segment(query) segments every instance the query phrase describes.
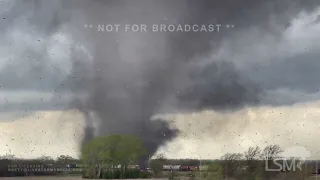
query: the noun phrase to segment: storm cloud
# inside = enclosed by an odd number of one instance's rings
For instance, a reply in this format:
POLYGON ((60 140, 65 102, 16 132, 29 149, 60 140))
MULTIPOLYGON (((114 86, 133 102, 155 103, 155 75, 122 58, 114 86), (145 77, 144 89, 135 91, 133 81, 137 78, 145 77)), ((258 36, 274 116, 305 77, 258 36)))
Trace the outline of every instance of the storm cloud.
POLYGON ((1 63, 0 80, 2 97, 0 103, 4 105, 3 113, 13 112, 77 109, 83 113, 86 121, 84 142, 95 136, 116 133, 134 134, 142 138, 146 144, 150 154, 154 154, 160 146, 177 136, 179 127, 173 128, 165 120, 151 120, 155 115, 176 112, 198 112, 204 110, 220 111, 224 113, 254 106, 280 106, 319 100, 318 91, 320 84, 315 81, 319 74, 320 62, 317 61, 319 49, 319 4, 316 0, 302 1, 295 0, 279 1, 201 1, 193 2, 181 0, 177 1, 148 1, 144 0, 130 1, 83 1, 44 1, 33 0, 29 1, 1 1, 0 12, 0 37, 4 40, 0 42, 1 63), (222 24, 220 32, 190 32, 186 33, 176 32, 97 32, 97 24, 222 24), (19 100, 9 94, 24 95, 19 100), (96 28, 86 28, 90 24, 96 28), (234 28, 226 28, 232 24, 234 28))

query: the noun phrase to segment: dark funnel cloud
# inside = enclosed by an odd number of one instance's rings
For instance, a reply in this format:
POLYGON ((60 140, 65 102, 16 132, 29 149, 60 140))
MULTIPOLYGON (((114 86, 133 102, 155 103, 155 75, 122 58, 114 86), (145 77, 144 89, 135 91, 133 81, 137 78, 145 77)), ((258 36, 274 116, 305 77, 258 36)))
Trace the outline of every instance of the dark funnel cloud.
MULTIPOLYGON (((169 106, 168 102, 174 102, 181 109, 197 110, 208 109, 229 109, 258 102, 259 91, 250 81, 238 74, 232 63, 214 62, 208 67, 204 69, 195 65, 200 63, 201 59, 197 59, 196 55, 208 52, 214 44, 211 42, 219 43, 220 38, 228 33, 223 31, 214 33, 198 32, 181 33, 167 32, 121 32, 113 33, 86 31, 86 39, 93 45, 92 60, 85 65, 91 69, 87 76, 83 75, 83 71, 76 70, 82 66, 74 67, 74 77, 82 77, 75 87, 81 87, 89 95, 82 102, 85 108, 79 108, 86 116, 88 111, 95 113, 96 119, 88 118, 85 141, 90 139, 94 130, 97 136, 116 133, 136 135, 144 140, 150 155, 154 154, 159 147, 176 136, 179 131, 170 128, 164 120, 151 120, 154 115, 169 106), (94 122, 98 124, 96 129, 91 126, 94 122)), ((89 2, 83 2, 86 6, 85 12, 88 24, 96 25, 101 24, 120 24, 123 28, 124 24, 200 24, 230 23, 232 18, 239 18, 237 13, 227 19, 219 19, 219 8, 229 8, 229 4, 214 5, 201 2, 195 4, 183 1, 93 1, 89 2)))

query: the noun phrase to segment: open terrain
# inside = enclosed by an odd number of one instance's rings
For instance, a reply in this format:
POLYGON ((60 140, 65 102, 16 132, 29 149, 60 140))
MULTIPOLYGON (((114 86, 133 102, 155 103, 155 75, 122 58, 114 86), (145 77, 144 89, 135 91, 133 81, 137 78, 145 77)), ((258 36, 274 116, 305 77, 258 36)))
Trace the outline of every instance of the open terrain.
MULTIPOLYGON (((10 177, 0 178, 2 180, 80 180, 83 178, 80 176, 62 177, 52 176, 40 176, 38 177, 10 177)), ((166 179, 157 179, 160 180, 168 180, 166 179)), ((150 180, 148 179, 143 179, 146 180, 150 180)), ((134 180, 138 180, 140 179, 136 179, 134 180)), ((95 179, 90 179, 93 180, 95 179)), ((131 179, 126 179, 129 180, 131 179)))

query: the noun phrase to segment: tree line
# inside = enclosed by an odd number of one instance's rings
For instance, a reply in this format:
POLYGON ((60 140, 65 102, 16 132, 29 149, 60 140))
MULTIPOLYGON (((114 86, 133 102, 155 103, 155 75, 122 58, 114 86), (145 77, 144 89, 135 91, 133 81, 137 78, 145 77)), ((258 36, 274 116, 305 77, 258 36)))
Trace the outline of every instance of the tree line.
POLYGON ((284 169, 281 171, 268 171, 266 165, 271 169, 279 168, 273 161, 279 159, 283 149, 278 145, 269 145, 262 149, 258 146, 250 147, 243 153, 227 153, 220 158, 215 160, 201 160, 201 165, 208 167, 204 170, 185 172, 177 172, 173 171, 169 172, 163 171, 163 165, 200 166, 200 160, 194 159, 168 159, 161 154, 147 162, 150 169, 143 170, 129 166, 134 165, 139 163, 142 157, 145 157, 148 153, 142 141, 138 137, 127 135, 120 135, 116 134, 102 137, 97 137, 81 147, 81 156, 78 160, 68 156, 62 155, 55 160, 47 156, 32 160, 20 160, 8 155, 1 157, 0 164, 0 176, 14 176, 37 175, 54 175, 63 174, 67 172, 40 172, 29 174, 22 172, 14 172, 8 171, 8 165, 13 164, 33 164, 37 165, 41 164, 45 166, 54 167, 60 167, 69 164, 82 164, 83 172, 76 172, 83 175, 83 178, 100 179, 98 178, 109 179, 142 178, 159 177, 168 177, 172 179, 176 177, 180 177, 184 176, 193 179, 200 178, 204 180, 222 180, 226 179, 230 180, 234 179, 239 180, 261 180, 278 179, 303 180, 312 175, 315 171, 315 162, 306 164, 300 169, 293 171, 290 169, 284 169))
POLYGON ((43 156, 39 158, 35 159, 21 159, 17 158, 13 155, 8 154, 6 155, 0 156, 0 177, 5 177, 24 176, 51 175, 74 174, 82 174, 82 171, 64 171, 63 168, 67 168, 67 166, 65 165, 72 164, 77 164, 82 163, 80 159, 71 158, 73 157, 66 155, 62 155, 55 159, 51 157, 47 156, 43 156), (36 169, 58 169, 54 171, 47 171, 43 170, 35 171, 33 170, 36 169), (61 171, 58 170, 61 169, 61 171))
MULTIPOLYGON (((174 160, 166 159, 164 155, 159 155, 154 159, 150 160, 149 164, 152 171, 142 172, 145 173, 142 177, 167 177, 171 178, 185 176, 192 178, 213 179, 226 179, 249 180, 286 179, 294 180, 299 179, 303 180, 315 172, 315 164, 311 163, 307 164, 300 169, 294 171, 291 169, 282 169, 282 171, 269 171, 266 166, 267 164, 269 169, 276 169, 278 167, 274 160, 278 160, 283 150, 279 145, 268 145, 262 149, 258 146, 250 147, 243 153, 227 153, 217 160, 201 160, 201 164, 207 166, 207 169, 203 171, 177 172, 169 172, 163 171, 163 165, 179 165, 196 166, 200 165, 200 160, 174 160)), ((135 137, 127 135, 110 135, 112 136, 100 137, 95 139, 83 147, 81 160, 92 168, 87 168, 86 177, 95 178, 134 178, 127 174, 132 174, 133 170, 128 168, 128 165, 133 164, 137 164, 142 156, 145 156, 147 152, 141 140, 135 137)), ((139 170, 136 170, 136 177, 140 177, 139 170)))
POLYGON ((168 173, 162 170, 163 165, 186 165, 193 166, 200 165, 200 160, 188 160, 184 159, 180 160, 176 159, 174 160, 166 159, 162 154, 152 160, 151 166, 155 176, 158 177, 162 177, 165 175, 172 178, 179 176, 191 176, 191 179, 196 179, 200 177, 204 180, 222 180, 226 179, 231 180, 274 180, 278 179, 287 180, 305 180, 314 175, 316 171, 316 161, 308 161, 301 165, 300 164, 301 169, 297 168, 293 168, 293 163, 299 163, 300 159, 294 157, 287 159, 282 159, 281 154, 284 150, 278 145, 269 145, 262 149, 258 146, 250 147, 243 153, 227 153, 218 159, 214 160, 201 160, 201 165, 207 167, 200 172, 189 172, 187 175, 183 172, 176 172, 168 173), (280 170, 278 165, 283 163, 287 164, 280 170), (275 171, 270 171, 271 168, 275 171))

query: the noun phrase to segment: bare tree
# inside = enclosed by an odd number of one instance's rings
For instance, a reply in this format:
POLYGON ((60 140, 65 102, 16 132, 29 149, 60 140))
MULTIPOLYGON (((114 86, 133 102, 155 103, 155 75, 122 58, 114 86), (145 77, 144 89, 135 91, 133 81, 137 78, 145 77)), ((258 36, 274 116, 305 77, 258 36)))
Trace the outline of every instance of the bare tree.
POLYGON ((243 154, 239 153, 228 153, 221 157, 222 160, 233 161, 238 161, 242 159, 243 158, 243 154))
POLYGON ((158 156, 157 154, 157 157, 151 161, 150 166, 151 164, 151 170, 152 168, 153 172, 157 177, 162 175, 162 172, 163 166, 166 162, 165 156, 163 154, 159 154, 158 156))
POLYGON ((0 156, 0 159, 5 159, 12 160, 17 158, 13 155, 11 154, 8 154, 0 156))
POLYGON ((43 155, 41 157, 37 158, 38 160, 43 161, 54 161, 54 159, 52 157, 43 155))
POLYGON ((248 179, 252 179, 255 177, 259 176, 261 173, 261 166, 259 158, 261 157, 261 149, 257 146, 253 147, 249 147, 249 148, 244 154, 246 161, 246 168, 245 166, 246 178, 248 179))
POLYGON ((247 161, 251 160, 255 160, 259 159, 260 156, 261 158, 261 149, 257 146, 255 147, 249 147, 249 148, 244 154, 244 156, 247 161))
POLYGON ((273 160, 277 158, 279 158, 279 156, 283 151, 279 145, 270 145, 266 146, 262 152, 262 157, 266 159, 267 160, 273 160))
POLYGON ((223 168, 224 176, 227 177, 231 177, 235 176, 236 173, 241 164, 241 162, 240 162, 243 158, 243 154, 239 153, 228 153, 221 157, 223 168))
MULTIPOLYGON (((267 165, 268 165, 268 168, 271 169, 277 168, 278 167, 274 164, 274 160, 279 158, 281 153, 283 152, 283 151, 279 145, 267 145, 263 150, 261 154, 261 156, 265 161, 264 166, 267 165)), ((264 178, 269 179, 279 176, 279 172, 265 171, 263 171, 263 176, 264 178)), ((266 167, 263 168, 266 169, 266 167)))
POLYGON ((53 158, 49 156, 45 156, 43 155, 37 159, 43 164, 49 165, 50 164, 51 165, 55 162, 53 158))

